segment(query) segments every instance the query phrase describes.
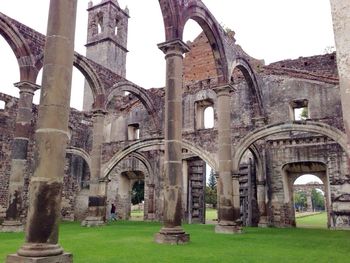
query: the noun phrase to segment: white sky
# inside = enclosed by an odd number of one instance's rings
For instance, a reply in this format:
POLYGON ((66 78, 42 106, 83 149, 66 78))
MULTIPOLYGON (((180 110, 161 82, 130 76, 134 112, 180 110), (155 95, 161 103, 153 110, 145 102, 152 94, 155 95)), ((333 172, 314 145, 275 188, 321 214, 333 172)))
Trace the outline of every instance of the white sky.
MULTIPOLYGON (((323 53, 326 47, 334 46, 330 7, 329 0, 203 0, 220 23, 225 27, 230 28, 236 32, 235 38, 247 53, 256 58, 263 59, 268 63, 279 60, 323 53)), ((127 5, 130 11, 128 47, 129 51, 127 58, 127 78, 139 85, 147 88, 164 86, 165 66, 163 54, 157 48, 156 44, 164 41, 164 31, 160 8, 157 0, 119 0, 119 4, 123 8, 127 5)), ((0 11, 12 17, 42 33, 46 33, 47 16, 49 0, 10 0, 1 6, 0 11)), ((13 83, 19 80, 17 65, 13 55, 3 38, 0 38, 0 69, 3 73, 0 80, 0 91, 18 96, 18 91, 13 87, 13 83)), ((78 0, 78 10, 76 36, 76 51, 85 55, 85 50, 87 22, 87 12, 88 0, 78 0)), ((76 108, 81 109, 82 101, 82 77, 78 70, 74 70, 74 79, 71 105, 76 108)), ((184 41, 191 40, 200 32, 199 26, 194 22, 186 24, 184 41)), ((94 0, 95 5, 101 0, 94 0)), ((36 81, 40 84, 41 80, 36 81)))

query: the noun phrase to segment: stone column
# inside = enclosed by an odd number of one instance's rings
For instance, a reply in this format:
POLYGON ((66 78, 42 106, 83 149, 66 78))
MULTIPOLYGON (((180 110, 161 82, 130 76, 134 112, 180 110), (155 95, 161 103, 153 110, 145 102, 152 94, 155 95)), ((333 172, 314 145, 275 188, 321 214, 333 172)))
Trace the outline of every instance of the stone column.
POLYGON ((266 181, 264 180, 258 179, 257 182, 257 199, 259 211, 259 216, 260 214, 258 226, 262 227, 266 227, 267 225, 267 219, 266 200, 266 181))
POLYGON ((72 255, 64 253, 58 242, 58 227, 61 209, 61 196, 65 162, 66 148, 69 139, 68 128, 70 91, 72 74, 76 10, 77 0, 51 0, 49 14, 47 34, 44 55, 41 101, 40 102, 35 141, 36 142, 34 175, 31 179, 29 193, 30 199, 26 230, 26 243, 13 255, 9 255, 6 262, 27 262, 72 262, 72 255))
POLYGON ((189 51, 189 47, 179 39, 159 44, 158 47, 165 53, 166 65, 166 81, 165 104, 165 158, 164 165, 165 169, 164 190, 164 207, 163 209, 164 225, 160 232, 155 235, 155 242, 160 243, 167 243, 174 244, 185 243, 189 241, 189 235, 185 233, 181 226, 182 212, 182 149, 182 90, 183 60, 183 54, 189 51))
POLYGON ((16 232, 23 231, 23 223, 20 216, 23 215, 23 198, 24 178, 27 168, 27 156, 29 139, 32 127, 31 122, 33 118, 32 107, 32 102, 34 93, 39 87, 38 85, 25 81, 24 81, 13 84, 20 90, 20 95, 16 119, 16 123, 12 148, 11 170, 9 183, 8 206, 6 212, 6 216, 1 229, 2 232, 16 232))
POLYGON ((88 215, 86 219, 82 222, 82 226, 97 226, 105 224, 106 220, 106 199, 105 182, 101 176, 102 147, 103 141, 104 122, 105 116, 105 111, 100 109, 93 112, 93 139, 91 155, 91 164, 90 183, 88 207, 88 215))
POLYGON ((307 212, 313 212, 312 199, 312 195, 310 191, 308 191, 306 192, 307 204, 307 212))
POLYGON ((339 76, 340 88, 340 95, 342 106, 343 118, 345 130, 347 135, 348 143, 348 148, 350 148, 350 37, 349 39, 350 31, 350 0, 331 0, 331 5, 333 22, 333 26, 335 39, 337 60, 337 64, 339 76))
POLYGON ((230 93, 234 91, 232 86, 228 85, 215 87, 214 91, 217 93, 218 115, 218 132, 219 166, 218 195, 218 201, 219 205, 218 210, 218 217, 219 221, 215 228, 215 232, 220 233, 241 233, 240 212, 239 187, 239 175, 232 175, 232 161, 231 138, 231 133, 230 98, 231 100, 230 93))

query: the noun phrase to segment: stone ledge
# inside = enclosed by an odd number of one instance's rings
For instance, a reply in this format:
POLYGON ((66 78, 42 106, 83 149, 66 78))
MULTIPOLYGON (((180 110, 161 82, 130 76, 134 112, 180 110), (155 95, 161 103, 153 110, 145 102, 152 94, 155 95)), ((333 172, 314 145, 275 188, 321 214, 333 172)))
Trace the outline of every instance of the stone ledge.
POLYGON ((64 254, 56 256, 46 257, 23 257, 16 254, 12 254, 8 255, 5 263, 72 263, 73 261, 73 255, 69 253, 64 253, 64 254))

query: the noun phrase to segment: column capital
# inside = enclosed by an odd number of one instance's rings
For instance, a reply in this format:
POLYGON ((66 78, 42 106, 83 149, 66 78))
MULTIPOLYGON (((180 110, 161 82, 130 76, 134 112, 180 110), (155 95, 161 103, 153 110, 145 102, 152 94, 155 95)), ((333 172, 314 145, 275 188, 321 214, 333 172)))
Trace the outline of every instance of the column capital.
POLYGON ((188 52, 190 51, 190 47, 180 39, 176 39, 169 41, 161 43, 160 43, 157 45, 160 50, 164 52, 164 54, 169 55, 169 54, 180 55, 182 56, 183 54, 188 52))
POLYGON ((264 180, 257 180, 256 183, 257 185, 264 186, 266 185, 266 181, 264 180))
POLYGON ((92 116, 94 117, 99 116, 105 116, 107 113, 107 111, 103 109, 94 109, 90 112, 92 112, 92 116))
POLYGON ((239 180, 239 177, 240 179, 241 174, 237 172, 232 172, 232 179, 235 180, 239 180))
POLYGON ((217 86, 213 88, 214 92, 216 93, 218 97, 221 96, 229 96, 231 92, 232 93, 236 91, 236 90, 232 84, 225 84, 223 85, 217 86))
POLYGON ((14 83, 14 86, 18 88, 20 91, 20 93, 23 92, 34 94, 35 91, 41 88, 42 87, 34 83, 27 81, 19 81, 21 82, 14 83))

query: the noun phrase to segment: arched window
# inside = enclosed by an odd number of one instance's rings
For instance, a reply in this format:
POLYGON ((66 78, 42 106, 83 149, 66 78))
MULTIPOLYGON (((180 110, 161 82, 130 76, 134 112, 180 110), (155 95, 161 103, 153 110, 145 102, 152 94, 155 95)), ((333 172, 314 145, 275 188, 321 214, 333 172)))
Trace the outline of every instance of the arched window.
POLYGON ((212 106, 207 106, 209 107, 205 108, 204 113, 204 127, 205 129, 209 129, 214 127, 214 110, 212 106))
POLYGON ((213 128, 214 124, 214 115, 213 104, 212 100, 208 99, 204 100, 203 100, 195 102, 195 126, 197 130, 200 129, 204 129, 213 128))

